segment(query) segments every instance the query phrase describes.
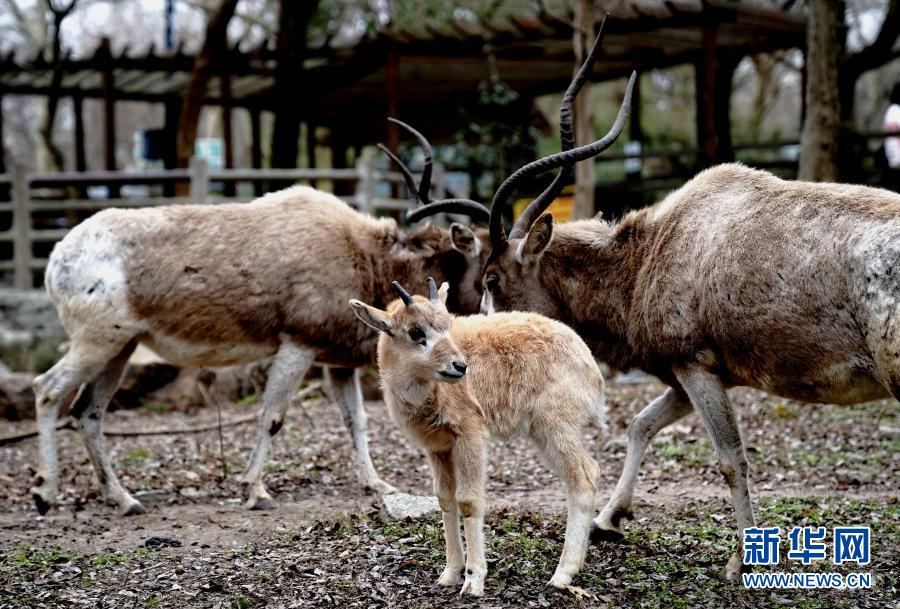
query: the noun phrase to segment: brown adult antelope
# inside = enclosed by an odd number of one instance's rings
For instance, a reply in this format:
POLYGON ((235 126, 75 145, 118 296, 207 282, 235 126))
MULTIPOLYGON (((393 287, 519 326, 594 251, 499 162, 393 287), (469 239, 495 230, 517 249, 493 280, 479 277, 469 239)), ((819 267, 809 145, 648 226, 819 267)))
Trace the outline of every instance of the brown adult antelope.
MULTIPOLYGON (((69 402, 106 499, 117 504, 123 514, 140 513, 143 506, 120 485, 104 448, 101 418, 136 344, 143 342, 173 364, 188 366, 230 365, 274 356, 262 402, 257 443, 243 480, 249 485, 249 509, 275 507, 263 483, 263 470, 273 437, 279 430, 290 398, 314 361, 325 363, 332 396, 339 405, 352 436, 358 476, 365 486, 382 494, 395 490, 377 476, 369 455, 357 368, 374 363, 377 334, 361 326, 345 304, 349 298, 361 296, 375 303, 387 304, 390 290, 384 277, 401 277, 414 283, 432 274, 451 281, 450 307, 459 312, 475 312, 480 298, 476 282, 486 250, 484 230, 455 225, 451 232, 429 224, 411 233, 400 229, 394 220, 363 216, 335 197, 302 185, 266 195, 249 204, 181 205, 150 209, 102 211, 75 228, 55 247, 48 262, 45 283, 72 344, 67 354, 46 373, 34 379, 41 458, 32 494, 40 513, 46 513, 55 498, 58 482, 57 450, 54 432, 60 406, 69 402)), ((429 201, 431 154, 426 139, 412 130, 426 150, 425 170, 418 186, 401 163, 414 203, 407 217, 415 222, 424 210, 461 212, 486 221, 489 212, 481 205, 453 200, 429 201)))
POLYGON ((487 569, 483 532, 486 443, 489 436, 504 438, 526 434, 564 481, 567 494, 568 514, 564 547, 550 585, 566 589, 583 564, 588 544, 599 471, 597 464, 582 446, 580 435, 585 422, 603 425, 604 400, 602 376, 590 350, 573 330, 559 322, 529 312, 451 317, 446 307, 447 283, 439 291, 433 279, 428 278, 429 298, 409 295, 397 282, 393 283, 401 298, 388 305, 387 311, 351 299, 350 304, 362 322, 382 333, 378 345, 378 361, 385 400, 392 419, 426 451, 443 517, 447 564, 437 583, 444 586, 457 586, 464 566, 466 574, 461 594, 482 596, 487 569), (464 562, 459 526, 462 515, 468 552, 464 562))
MULTIPOLYGON (((634 484, 643 455, 655 433, 696 410, 711 437, 738 516, 738 548, 725 569, 728 580, 738 580, 741 567, 741 531, 756 524, 748 486, 748 466, 735 416, 724 389, 740 385, 807 402, 857 403, 892 396, 900 400, 900 194, 864 186, 783 181, 769 173, 730 163, 708 169, 652 207, 630 213, 615 224, 596 219, 554 225, 546 209, 570 175, 570 165, 596 156, 611 145, 625 125, 633 77, 611 131, 595 143, 574 149, 569 113, 561 112, 561 152, 521 167, 500 186, 492 200, 490 228, 492 250, 483 270, 482 312, 529 309, 571 324, 599 358, 620 369, 640 368, 656 376, 671 387, 642 411, 629 428, 629 442, 624 469, 612 497, 595 521, 595 537, 622 537, 621 518, 630 517, 634 484), (523 180, 562 167, 553 184, 527 207, 507 236, 501 219, 510 195, 523 180)), ((581 71, 565 97, 576 95, 581 71)))
POLYGON ((506 237, 501 217, 509 195, 524 178, 599 154, 620 133, 630 94, 630 85, 614 127, 604 139, 579 149, 563 138, 564 151, 521 168, 500 186, 493 200, 490 226, 492 249, 482 275, 484 291, 482 310, 531 310, 567 322, 583 337, 597 357, 620 369, 639 368, 655 375, 671 387, 638 415, 629 430, 629 444, 623 473, 610 500, 595 521, 597 536, 622 537, 621 518, 630 517, 634 483, 643 454, 655 433, 695 410, 711 436, 736 509, 739 532, 738 549, 725 568, 728 580, 737 580, 741 569, 741 531, 756 525, 748 485, 748 467, 737 422, 725 390, 740 384, 801 401, 847 404, 900 395, 900 194, 864 186, 783 181, 769 173, 731 163, 706 170, 654 206, 629 214, 615 224, 596 219, 554 225, 550 214, 541 215, 553 197, 543 196, 528 207, 506 237))

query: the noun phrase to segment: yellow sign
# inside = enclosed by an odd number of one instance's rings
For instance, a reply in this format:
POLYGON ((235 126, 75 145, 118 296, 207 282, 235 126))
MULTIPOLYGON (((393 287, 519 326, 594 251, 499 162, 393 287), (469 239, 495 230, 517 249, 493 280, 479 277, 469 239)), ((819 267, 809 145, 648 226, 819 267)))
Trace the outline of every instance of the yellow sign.
MULTIPOLYGON (((572 220, 574 209, 574 196, 565 194, 555 198, 547 209, 553 216, 554 220, 558 222, 572 220)), ((533 199, 531 198, 524 198, 516 200, 513 204, 514 219, 518 219, 528 205, 533 199)))

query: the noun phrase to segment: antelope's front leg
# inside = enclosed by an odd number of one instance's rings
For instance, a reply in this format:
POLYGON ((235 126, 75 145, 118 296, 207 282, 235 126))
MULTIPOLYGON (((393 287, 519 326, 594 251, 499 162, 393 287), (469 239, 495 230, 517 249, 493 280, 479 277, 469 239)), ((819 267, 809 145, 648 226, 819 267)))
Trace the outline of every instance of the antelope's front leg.
POLYGON ((464 567, 464 559, 459 520, 459 513, 455 497, 456 487, 451 454, 447 452, 440 453, 429 453, 428 456, 433 475, 433 489, 442 511, 444 533, 446 552, 446 566, 436 584, 442 586, 454 586, 459 583, 461 574, 464 567))
POLYGON ((744 451, 738 424, 724 388, 719 377, 697 365, 688 367, 676 369, 675 373, 710 435, 720 461, 720 469, 730 489, 738 523, 738 540, 737 551, 730 559, 726 567, 726 580, 733 582, 740 581, 741 573, 745 569, 742 558, 743 530, 755 527, 755 521, 748 483, 748 464, 744 451))
POLYGON ((462 436, 458 437, 453 452, 457 490, 456 497, 459 510, 462 516, 467 550, 465 568, 465 580, 460 595, 484 596, 484 582, 487 572, 484 545, 484 497, 485 475, 485 437, 474 434, 468 437, 462 436))

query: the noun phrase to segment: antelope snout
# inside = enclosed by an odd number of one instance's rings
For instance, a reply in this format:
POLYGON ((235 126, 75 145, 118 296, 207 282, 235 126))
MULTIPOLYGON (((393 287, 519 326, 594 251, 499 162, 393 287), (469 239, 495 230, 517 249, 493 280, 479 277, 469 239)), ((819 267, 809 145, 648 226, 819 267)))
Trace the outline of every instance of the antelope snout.
POLYGON ((439 370, 439 374, 445 382, 456 383, 465 376, 467 369, 467 363, 462 360, 454 360, 439 370))

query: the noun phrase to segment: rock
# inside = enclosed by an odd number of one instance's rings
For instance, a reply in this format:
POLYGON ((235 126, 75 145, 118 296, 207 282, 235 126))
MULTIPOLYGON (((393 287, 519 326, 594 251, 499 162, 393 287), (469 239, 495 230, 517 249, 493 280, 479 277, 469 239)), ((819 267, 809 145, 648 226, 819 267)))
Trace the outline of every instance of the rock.
POLYGON ((32 387, 33 375, 29 373, 0 373, 0 416, 8 420, 15 421, 34 418, 35 414, 34 395, 32 387))
POLYGON ((57 317, 55 307, 44 290, 20 290, 0 288, 0 357, 11 369, 19 371, 42 372, 51 366, 58 358, 57 347, 68 338, 57 317))
POLYGON ((382 496, 384 513, 391 518, 397 520, 401 520, 408 517, 414 519, 421 518, 441 511, 436 497, 432 496, 420 496, 403 493, 395 493, 382 496))

